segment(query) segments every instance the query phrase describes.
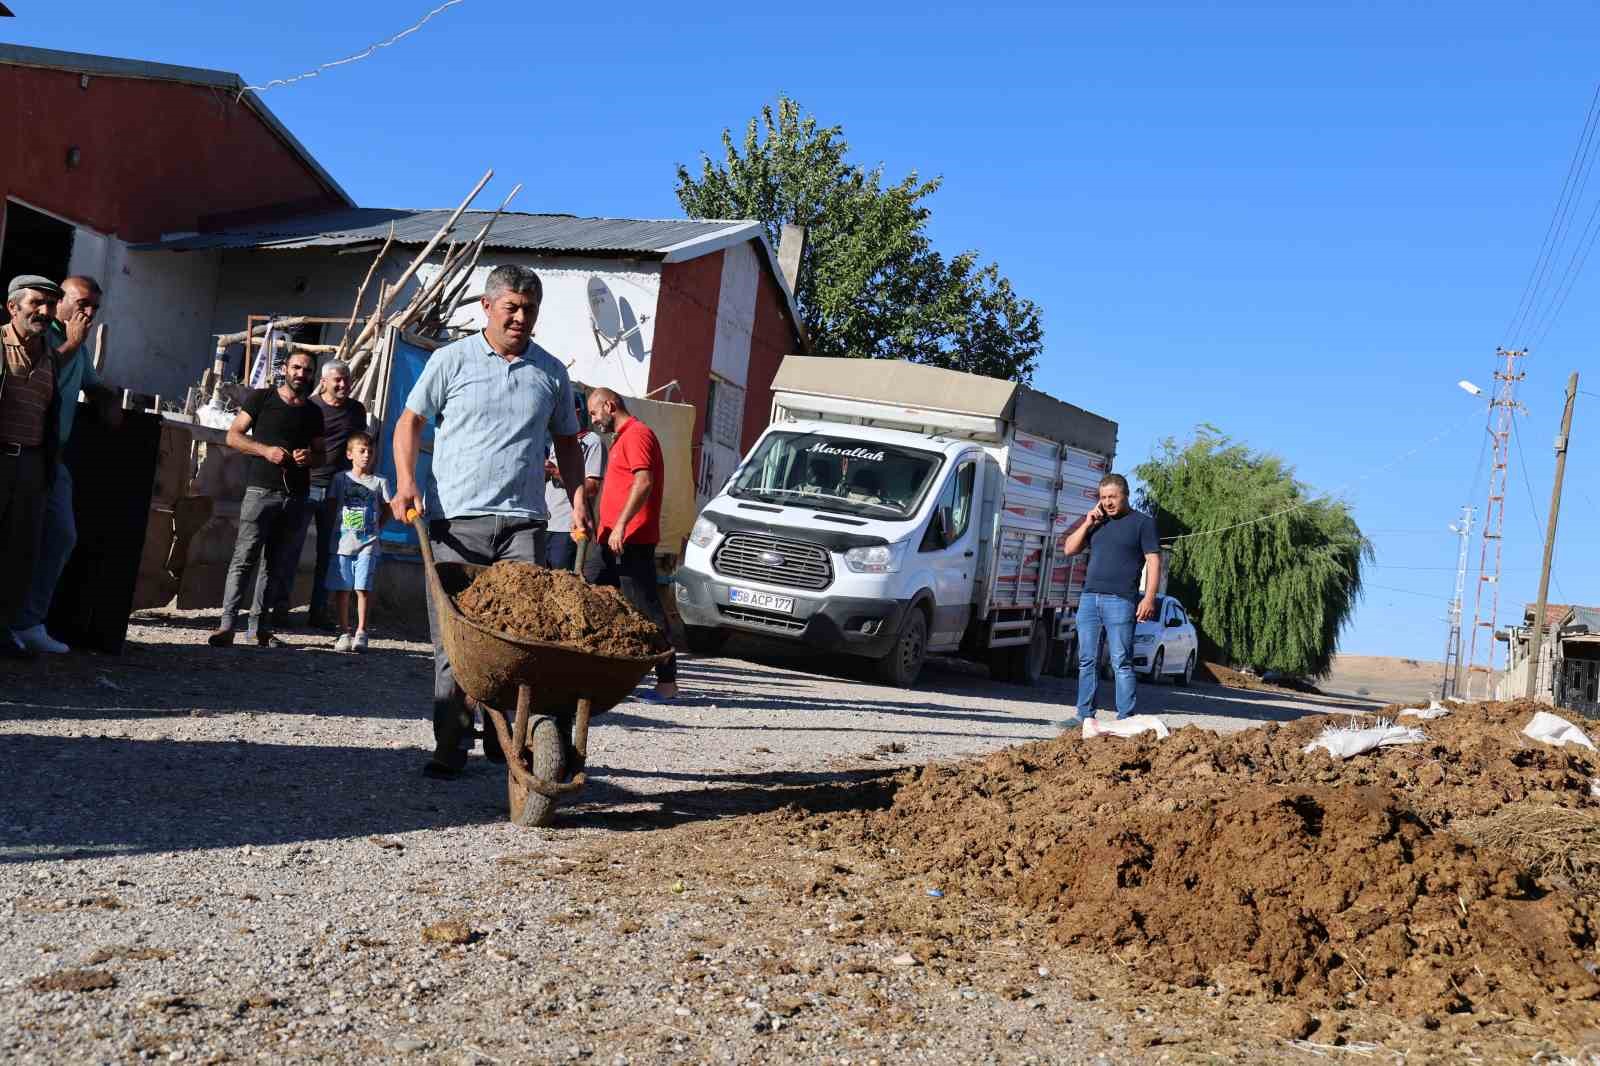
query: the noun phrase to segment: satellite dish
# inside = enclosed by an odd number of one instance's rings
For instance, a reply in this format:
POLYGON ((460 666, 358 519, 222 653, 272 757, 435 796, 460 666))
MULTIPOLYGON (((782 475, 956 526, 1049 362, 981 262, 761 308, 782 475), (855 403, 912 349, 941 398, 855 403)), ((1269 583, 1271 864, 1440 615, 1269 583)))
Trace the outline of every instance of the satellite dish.
MULTIPOLYGON (((592 326, 597 335, 613 342, 622 331, 620 310, 617 300, 604 280, 598 276, 591 276, 587 283, 587 296, 590 308, 592 326)), ((603 355, 608 348, 602 350, 603 355)))
POLYGON ((587 281, 587 297, 590 309, 591 325, 599 353, 602 358, 608 355, 620 344, 633 340, 637 344, 636 337, 648 315, 624 327, 623 313, 618 301, 603 278, 595 274, 587 281))

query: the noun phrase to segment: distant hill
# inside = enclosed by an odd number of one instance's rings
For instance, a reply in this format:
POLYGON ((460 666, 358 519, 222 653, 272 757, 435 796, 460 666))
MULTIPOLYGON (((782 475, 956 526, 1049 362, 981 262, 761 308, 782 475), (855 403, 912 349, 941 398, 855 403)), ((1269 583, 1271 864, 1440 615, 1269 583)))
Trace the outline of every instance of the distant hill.
MULTIPOLYGON (((1337 655, 1334 660, 1331 675, 1317 684, 1326 693, 1364 696, 1389 702, 1405 703, 1426 700, 1437 694, 1443 668, 1442 663, 1435 661, 1379 656, 1337 655)), ((1472 698, 1484 698, 1486 693, 1492 693, 1493 681, 1499 677, 1497 673, 1486 686, 1481 673, 1473 676, 1471 687, 1472 698)))

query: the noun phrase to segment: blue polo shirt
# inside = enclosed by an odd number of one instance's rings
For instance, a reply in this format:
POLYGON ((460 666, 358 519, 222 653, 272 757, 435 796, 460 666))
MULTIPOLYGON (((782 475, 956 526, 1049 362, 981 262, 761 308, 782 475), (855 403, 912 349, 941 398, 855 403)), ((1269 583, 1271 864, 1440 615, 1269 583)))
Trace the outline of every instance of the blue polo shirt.
MULTIPOLYGON (((84 389, 98 386, 100 382, 93 368, 88 338, 82 344, 62 361, 56 385, 61 399, 59 419, 60 439, 63 446, 69 441, 77 412, 79 393, 84 389)), ((52 321, 47 328, 47 341, 54 350, 66 343, 66 334, 60 323, 52 321)))
POLYGON ((577 434, 579 428, 570 378, 564 365, 542 347, 532 343, 520 357, 509 361, 494 351, 481 331, 433 352, 407 399, 406 408, 435 425, 432 477, 426 489, 428 511, 433 517, 454 518, 488 514, 546 520, 544 462, 552 436, 577 434))

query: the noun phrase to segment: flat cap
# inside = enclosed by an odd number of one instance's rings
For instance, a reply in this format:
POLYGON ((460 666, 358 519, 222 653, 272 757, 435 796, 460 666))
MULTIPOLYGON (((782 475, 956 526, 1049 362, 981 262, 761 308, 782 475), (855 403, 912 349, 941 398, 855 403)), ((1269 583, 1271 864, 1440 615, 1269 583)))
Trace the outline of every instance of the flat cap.
POLYGON ((35 290, 59 299, 63 296, 63 291, 58 284, 42 276, 36 275, 19 275, 10 280, 7 290, 8 298, 22 290, 29 289, 35 290))

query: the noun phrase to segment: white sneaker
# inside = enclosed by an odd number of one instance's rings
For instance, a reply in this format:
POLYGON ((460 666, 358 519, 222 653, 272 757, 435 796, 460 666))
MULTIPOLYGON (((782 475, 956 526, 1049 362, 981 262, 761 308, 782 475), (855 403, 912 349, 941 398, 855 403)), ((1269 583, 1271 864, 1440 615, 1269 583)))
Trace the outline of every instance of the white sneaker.
POLYGON ((365 631, 357 631, 354 636, 351 642, 351 650, 355 652, 366 652, 368 649, 368 638, 365 631))
POLYGON ((43 623, 23 630, 14 631, 13 635, 19 644, 26 649, 39 653, 64 654, 70 651, 69 646, 51 637, 47 632, 43 623))
POLYGON ((333 648, 334 652, 347 652, 352 650, 352 645, 353 639, 351 634, 346 632, 341 632, 334 643, 333 648))

